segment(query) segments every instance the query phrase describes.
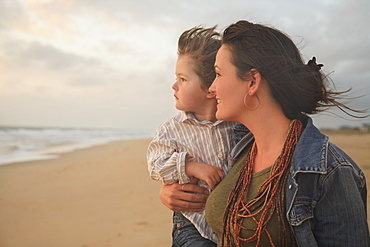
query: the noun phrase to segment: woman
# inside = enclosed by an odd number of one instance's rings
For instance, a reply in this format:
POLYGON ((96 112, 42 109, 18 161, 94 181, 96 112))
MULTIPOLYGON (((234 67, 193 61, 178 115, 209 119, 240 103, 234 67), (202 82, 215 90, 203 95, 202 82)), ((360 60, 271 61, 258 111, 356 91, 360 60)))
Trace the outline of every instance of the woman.
MULTIPOLYGON (((363 172, 342 150, 328 142, 328 137, 319 132, 307 115, 319 112, 329 106, 336 106, 345 110, 351 110, 337 101, 341 93, 329 91, 325 83, 325 77, 320 71, 321 65, 316 64, 315 57, 305 66, 296 46, 287 36, 278 30, 244 21, 240 21, 226 28, 223 35, 222 45, 216 56, 215 68, 217 76, 210 90, 216 97, 218 101, 216 117, 222 120, 241 121, 252 133, 244 137, 232 151, 230 160, 233 167, 208 198, 206 206, 206 214, 207 220, 220 239, 219 246, 368 246, 369 236, 366 213, 366 182, 363 172)), ((180 193, 170 206, 191 207, 203 204, 205 196, 186 198, 180 193)), ((162 202, 169 192, 169 188, 163 188, 161 194, 162 202)), ((187 185, 186 190, 194 189, 200 192, 194 185, 187 185)), ((179 193, 175 184, 171 193, 179 193)))

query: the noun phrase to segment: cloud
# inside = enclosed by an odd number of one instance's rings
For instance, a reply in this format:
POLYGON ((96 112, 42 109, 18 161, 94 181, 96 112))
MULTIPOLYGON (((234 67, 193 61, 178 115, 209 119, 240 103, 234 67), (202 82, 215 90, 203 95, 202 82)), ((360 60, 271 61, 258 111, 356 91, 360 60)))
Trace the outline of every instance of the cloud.
POLYGON ((2 46, 4 49, 4 53, 1 55, 6 58, 7 64, 9 66, 34 66, 38 65, 43 67, 48 70, 56 70, 62 72, 66 70, 72 70, 82 66, 99 66, 101 62, 96 59, 84 57, 64 51, 52 45, 48 44, 43 44, 38 41, 24 42, 19 41, 21 40, 13 40, 15 39, 3 42, 2 46))
MULTIPOLYGON (((288 33, 301 49, 306 61, 315 55, 320 63, 325 63, 324 71, 330 74, 339 89, 346 89, 352 85, 357 95, 370 91, 370 59, 370 41, 370 3, 366 0, 311 1, 307 2, 286 0, 275 3, 268 1, 257 1, 252 4, 242 0, 223 1, 219 0, 193 0, 183 1, 161 0, 155 1, 139 0, 133 1, 125 0, 92 1, 88 0, 2 0, 0 4, 0 73, 2 77, 0 84, 1 104, 14 110, 10 112, 0 108, 0 119, 5 123, 27 122, 26 118, 16 117, 21 115, 31 117, 23 112, 33 112, 32 124, 44 124, 36 119, 48 119, 48 125, 54 123, 68 125, 91 125, 94 118, 106 119, 99 124, 106 126, 132 125, 154 128, 160 122, 175 112, 171 86, 174 79, 177 40, 182 31, 197 25, 210 26, 218 25, 219 30, 240 19, 248 19, 254 22, 270 25, 288 33), (62 117, 47 118, 52 110, 56 108, 62 117), (4 94, 13 96, 6 98, 4 94)), ((370 95, 365 93, 364 97, 356 101, 355 105, 364 106, 370 102, 370 95)))
POLYGON ((8 29, 13 27, 17 25, 24 25, 27 23, 27 19, 24 15, 25 11, 25 6, 23 5, 18 1, 3 0, 0 4, 0 30, 8 29))

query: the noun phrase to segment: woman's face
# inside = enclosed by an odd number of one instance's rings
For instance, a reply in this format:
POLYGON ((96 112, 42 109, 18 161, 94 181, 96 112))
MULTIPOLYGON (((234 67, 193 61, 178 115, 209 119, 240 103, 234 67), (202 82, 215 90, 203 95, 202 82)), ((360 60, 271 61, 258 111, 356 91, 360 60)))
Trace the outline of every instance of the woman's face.
POLYGON ((240 122, 242 114, 246 109, 244 105, 243 101, 248 89, 247 87, 248 83, 240 79, 236 74, 237 70, 235 66, 231 62, 231 52, 227 46, 222 45, 218 52, 216 56, 215 67, 216 77, 213 83, 209 89, 210 92, 216 94, 217 106, 216 118, 220 120, 238 121, 240 122))

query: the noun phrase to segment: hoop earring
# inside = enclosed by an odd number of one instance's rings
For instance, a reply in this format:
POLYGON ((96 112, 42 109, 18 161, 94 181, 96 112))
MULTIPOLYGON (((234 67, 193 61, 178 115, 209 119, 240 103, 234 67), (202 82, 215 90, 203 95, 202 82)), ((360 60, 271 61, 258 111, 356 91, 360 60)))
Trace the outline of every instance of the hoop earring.
POLYGON ((257 100, 258 104, 257 102, 257 105, 253 108, 250 107, 251 104, 248 104, 248 101, 250 102, 249 103, 251 103, 250 100, 251 98, 249 97, 247 97, 251 95, 248 93, 246 94, 245 95, 243 101, 244 104, 246 108, 252 111, 256 110, 259 107, 260 101, 257 95, 255 96, 257 100), (249 101, 248 99, 249 98, 249 101))

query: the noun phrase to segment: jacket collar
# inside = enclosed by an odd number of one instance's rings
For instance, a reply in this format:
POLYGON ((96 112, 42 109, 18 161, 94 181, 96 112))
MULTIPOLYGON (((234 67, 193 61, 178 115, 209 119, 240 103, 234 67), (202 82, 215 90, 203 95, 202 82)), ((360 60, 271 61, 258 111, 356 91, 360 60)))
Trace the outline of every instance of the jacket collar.
POLYGON ((312 119, 307 117, 307 122, 306 126, 303 131, 293 154, 292 161, 292 176, 294 177, 298 172, 313 173, 327 173, 327 159, 329 139, 326 135, 322 134, 313 124, 312 119))
MULTIPOLYGON (((323 134, 314 126, 311 118, 308 117, 302 120, 307 123, 303 131, 293 154, 292 161, 292 176, 294 177, 298 172, 313 173, 323 173, 323 174, 327 172, 327 160, 329 137, 323 134)), ((233 165, 237 159, 238 156, 247 146, 252 144, 254 140, 253 134, 249 132, 249 133, 242 138, 236 145, 231 152, 229 158, 229 166, 233 165)))

